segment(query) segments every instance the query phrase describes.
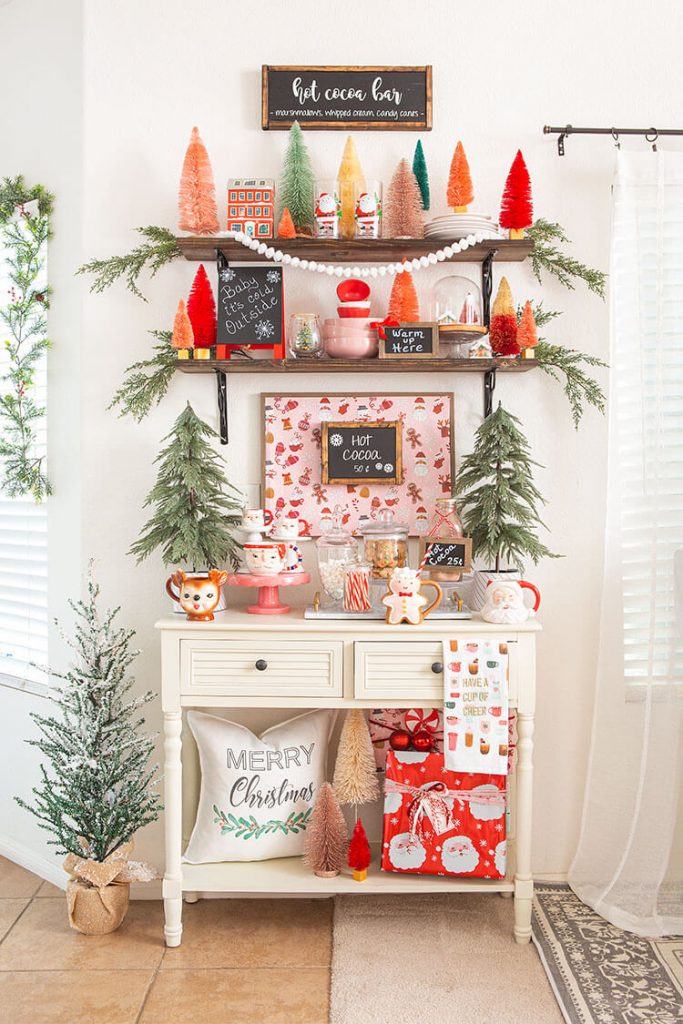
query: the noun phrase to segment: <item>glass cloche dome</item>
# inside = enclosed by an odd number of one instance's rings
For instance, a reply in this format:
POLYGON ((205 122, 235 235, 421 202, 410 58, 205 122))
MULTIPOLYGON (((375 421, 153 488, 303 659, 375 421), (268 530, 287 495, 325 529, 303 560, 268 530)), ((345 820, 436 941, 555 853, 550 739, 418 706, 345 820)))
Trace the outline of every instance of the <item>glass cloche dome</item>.
POLYGON ((488 333, 483 323, 483 310, 481 289, 475 282, 462 276, 451 275, 438 280, 433 287, 431 297, 431 319, 439 324, 441 340, 449 340, 454 344, 473 341, 488 333))

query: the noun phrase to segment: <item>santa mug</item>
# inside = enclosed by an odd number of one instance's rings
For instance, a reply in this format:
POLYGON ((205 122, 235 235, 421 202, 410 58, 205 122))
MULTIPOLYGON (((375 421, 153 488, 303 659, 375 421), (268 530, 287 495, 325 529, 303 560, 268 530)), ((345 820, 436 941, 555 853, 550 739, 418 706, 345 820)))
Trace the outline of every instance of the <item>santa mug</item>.
POLYGON ((273 515, 269 510, 259 509, 245 509, 243 512, 241 526, 243 530, 247 532, 247 543, 256 543, 261 539, 261 535, 265 530, 273 522, 273 515))
POLYGON ((269 542, 245 543, 244 548, 245 560, 248 571, 255 575, 276 575, 285 571, 287 558, 287 545, 283 543, 269 542))
POLYGON ((308 535, 310 531, 310 524, 304 519, 300 517, 296 519, 287 519, 279 521, 273 528, 270 535, 275 539, 293 540, 305 535, 308 535))

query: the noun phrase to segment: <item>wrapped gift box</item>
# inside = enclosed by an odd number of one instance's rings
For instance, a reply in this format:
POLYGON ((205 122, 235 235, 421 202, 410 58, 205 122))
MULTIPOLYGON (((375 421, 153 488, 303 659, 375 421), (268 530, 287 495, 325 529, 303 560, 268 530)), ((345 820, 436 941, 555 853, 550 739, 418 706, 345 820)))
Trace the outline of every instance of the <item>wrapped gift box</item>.
POLYGON ((441 752, 443 748, 443 722, 442 713, 435 709, 419 709, 373 709, 369 716, 370 735, 375 753, 375 759, 378 770, 384 770, 387 752, 391 749, 389 741, 391 736, 395 731, 404 730, 412 734, 421 731, 428 731, 434 738, 434 752, 441 752))
POLYGON ((424 874, 453 875, 497 879, 505 876, 506 860, 505 776, 445 771, 443 754, 410 752, 400 753, 389 750, 386 759, 386 769, 382 861, 382 870, 424 874))

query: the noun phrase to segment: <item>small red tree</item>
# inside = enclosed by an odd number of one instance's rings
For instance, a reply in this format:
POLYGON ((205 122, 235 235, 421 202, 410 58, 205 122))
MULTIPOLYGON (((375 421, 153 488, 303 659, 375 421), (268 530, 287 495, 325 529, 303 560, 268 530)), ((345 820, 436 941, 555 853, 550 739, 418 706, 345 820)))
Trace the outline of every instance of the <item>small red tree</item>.
POLYGON ((510 287, 506 278, 502 276, 492 310, 489 339, 493 351, 496 355, 507 356, 519 354, 520 349, 517 340, 517 320, 510 287))
POLYGON ((468 161, 462 144, 459 140, 453 155, 450 167, 447 190, 447 204, 453 209, 455 213, 466 212, 474 197, 472 181, 468 161))
POLYGON ((213 173, 208 154, 197 127, 194 126, 184 160, 179 187, 179 229, 201 235, 217 233, 219 228, 213 173))
POLYGON ((499 218, 500 226, 509 230, 511 239, 523 238, 524 229, 532 224, 533 216, 533 209, 530 176, 521 151, 518 150, 507 177, 503 193, 499 218))
POLYGON ((304 849, 304 862, 318 877, 333 877, 339 874, 342 866, 347 839, 347 829, 345 820, 332 786, 326 782, 319 787, 310 824, 305 834, 304 849))
POLYGON ((367 870, 370 864, 371 858, 370 846, 361 819, 357 819, 349 846, 348 855, 348 866, 353 869, 353 875, 355 881, 362 882, 367 878, 367 870))
POLYGON ((194 337, 195 358, 206 359, 210 357, 209 349, 216 344, 217 323, 216 318, 216 308, 212 289, 204 265, 200 264, 192 284, 187 305, 187 312, 193 329, 194 337))
POLYGON ((389 186, 384 207, 384 233, 386 237, 400 238, 398 237, 419 238, 424 237, 424 227, 422 201, 422 195, 416 178, 407 160, 402 159, 399 163, 389 186))
POLYGON ((517 329, 517 343, 522 352, 525 357, 532 357, 534 349, 538 343, 538 338, 537 327, 534 316, 531 301, 526 301, 517 329))
POLYGON ((387 317, 400 323, 414 323, 420 321, 420 311, 418 298, 411 272, 405 271, 396 275, 390 295, 387 317))
POLYGON ((175 317, 171 342, 172 347, 177 350, 177 357, 180 359, 189 359, 189 350, 193 348, 194 342, 194 336, 190 319, 187 313, 184 301, 181 299, 179 301, 175 317))

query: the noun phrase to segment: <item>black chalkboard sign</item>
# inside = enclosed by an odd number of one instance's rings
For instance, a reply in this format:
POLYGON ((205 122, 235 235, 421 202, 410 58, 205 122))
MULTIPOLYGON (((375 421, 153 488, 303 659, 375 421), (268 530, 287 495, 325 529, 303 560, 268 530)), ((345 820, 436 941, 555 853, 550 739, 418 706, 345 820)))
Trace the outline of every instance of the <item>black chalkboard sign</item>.
POLYGON ((432 66, 373 67, 333 66, 264 66, 262 70, 262 126, 264 130, 287 130, 296 119, 304 128, 313 129, 432 130, 432 66))
POLYGON ((230 265, 220 256, 218 266, 217 346, 251 345, 258 347, 270 347, 282 345, 284 336, 283 272, 280 266, 261 266, 237 267, 230 265))
POLYGON ((322 422, 322 484, 351 484, 359 482, 402 483, 402 420, 381 422, 374 421, 322 422))
POLYGON ((423 538, 420 543, 421 551, 421 559, 426 553, 425 567, 451 568, 469 572, 471 562, 472 542, 470 538, 454 539, 435 539, 423 538))
POLYGON ((385 338, 380 340, 379 358, 402 358, 411 359, 432 358, 439 354, 439 338, 438 325, 431 323, 405 323, 398 326, 383 326, 385 338))

